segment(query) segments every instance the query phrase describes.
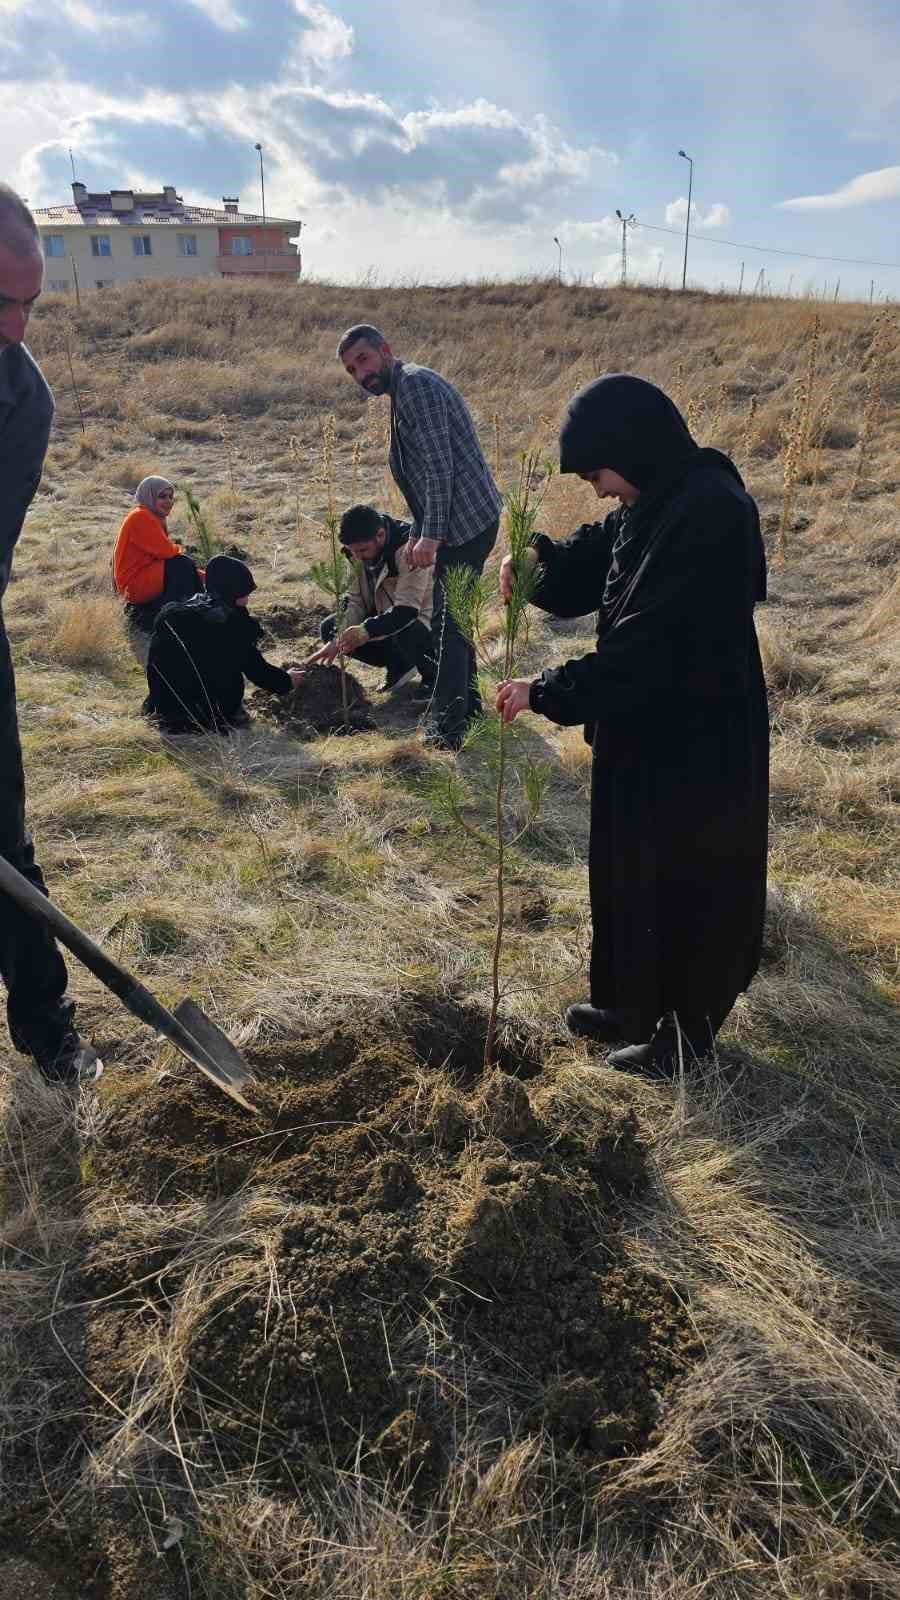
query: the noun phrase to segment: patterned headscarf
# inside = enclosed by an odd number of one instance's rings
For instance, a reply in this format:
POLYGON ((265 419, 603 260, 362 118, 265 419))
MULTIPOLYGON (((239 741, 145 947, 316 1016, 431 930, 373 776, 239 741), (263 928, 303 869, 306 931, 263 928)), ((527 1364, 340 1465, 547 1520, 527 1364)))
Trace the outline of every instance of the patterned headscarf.
POLYGON ((170 481, 160 476, 147 476, 139 484, 134 495, 135 503, 155 513, 155 501, 162 490, 175 488, 170 481))

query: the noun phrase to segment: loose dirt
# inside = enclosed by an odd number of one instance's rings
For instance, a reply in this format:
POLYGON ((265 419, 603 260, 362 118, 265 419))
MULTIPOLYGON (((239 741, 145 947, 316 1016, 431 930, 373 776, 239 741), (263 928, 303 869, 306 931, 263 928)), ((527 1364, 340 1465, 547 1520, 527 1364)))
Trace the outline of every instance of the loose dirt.
POLYGON ((307 606, 276 602, 266 610, 255 613, 268 634, 275 639, 285 639, 318 640, 320 623, 327 614, 327 608, 322 603, 307 606))
MULTIPOLYGON (((248 708, 255 716, 271 722, 305 740, 322 733, 347 731, 342 698, 340 670, 332 665, 309 668, 299 688, 284 696, 273 695, 258 689, 248 699, 248 708)), ((370 714, 371 703, 358 679, 347 671, 346 678, 349 732, 359 731, 374 726, 370 714)))
MULTIPOLYGON (((646 1151, 634 1113, 614 1106, 589 1118, 573 1116, 564 1081, 571 1053, 543 1058, 536 1040, 506 1029, 495 1069, 482 1073, 485 1016, 467 1005, 419 996, 398 1007, 389 1021, 359 1020, 250 1050, 256 1118, 242 1111, 178 1059, 157 1071, 121 1068, 101 1079, 99 1132, 79 1159, 92 1218, 83 1250, 61 1277, 47 1350, 29 1355, 54 1398, 41 1438, 42 1465, 63 1460, 71 1483, 159 1374, 178 1375, 175 1392, 141 1423, 167 1510, 191 1517, 172 1459, 155 1446, 172 1425, 189 1444, 194 1486, 251 1473, 288 1498, 310 1491, 336 1465, 400 1487, 414 1505, 438 1493, 464 1426, 473 1428, 497 1450, 522 1433, 546 1430, 556 1444, 561 1501, 578 1518, 609 1461, 640 1451, 652 1437, 667 1393, 692 1364, 692 1332, 674 1295, 631 1261, 620 1230, 621 1206, 647 1184, 646 1151)), ((107 1507, 102 1538, 96 1517, 68 1517, 58 1539, 70 1542, 84 1596, 130 1600, 133 1593, 179 1595, 177 1551, 150 1563, 132 1490, 107 1507)), ((1 1525, 29 1528, 28 1454, 1 1525)), ((159 1496, 141 1512, 157 1524, 159 1496)))
MULTIPOLYGON (((434 1474, 450 1443, 454 1365, 470 1347, 474 1404, 501 1409, 509 1431, 511 1394, 518 1424, 542 1425, 595 1463, 640 1448, 652 1430, 661 1392, 681 1367, 688 1334, 674 1299, 630 1266, 616 1238, 617 1203, 645 1184, 645 1154, 633 1115, 617 1112, 581 1135, 561 1131, 528 1041, 507 1039, 501 1065, 484 1079, 477 1067, 483 1045, 483 1020, 445 1001, 435 1015, 412 1005, 398 1028, 339 1028, 310 1039, 249 1052, 256 1076, 256 1123, 189 1071, 154 1085, 142 1078, 112 1089, 115 1112, 96 1160, 99 1176, 125 1197, 172 1211, 189 1198, 215 1203, 260 1188, 283 1199, 286 1213, 228 1301, 195 1321, 185 1353, 205 1405, 221 1412, 219 1448, 237 1466, 246 1466, 257 1444, 246 1418, 266 1416, 283 1444, 273 1469, 290 1483, 313 1457, 350 1460, 359 1444, 388 1470, 399 1450, 406 1472, 434 1474), (436 1317, 447 1345, 435 1371, 424 1373, 436 1317), (417 1441, 411 1457, 396 1444, 413 1430, 417 1441), (224 1394, 241 1398, 228 1416, 220 1405, 224 1394)), ((155 1249, 130 1265, 130 1272, 177 1294, 182 1236, 162 1225, 155 1249)), ((92 1251, 80 1288, 85 1299, 109 1295, 122 1288, 122 1262, 114 1232, 92 1251)))

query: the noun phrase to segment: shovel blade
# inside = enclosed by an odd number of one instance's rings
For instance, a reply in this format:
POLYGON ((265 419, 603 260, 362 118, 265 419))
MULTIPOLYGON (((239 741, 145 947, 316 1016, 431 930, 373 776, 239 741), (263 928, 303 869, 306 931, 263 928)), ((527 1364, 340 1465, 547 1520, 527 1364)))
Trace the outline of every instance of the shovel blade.
POLYGON ((255 1109, 244 1097, 242 1090, 252 1080, 252 1076, 241 1054, 221 1029, 216 1026, 193 1000, 185 997, 174 1009, 172 1014, 190 1040, 174 1040, 179 1046, 209 1078, 247 1110, 255 1113, 255 1109))

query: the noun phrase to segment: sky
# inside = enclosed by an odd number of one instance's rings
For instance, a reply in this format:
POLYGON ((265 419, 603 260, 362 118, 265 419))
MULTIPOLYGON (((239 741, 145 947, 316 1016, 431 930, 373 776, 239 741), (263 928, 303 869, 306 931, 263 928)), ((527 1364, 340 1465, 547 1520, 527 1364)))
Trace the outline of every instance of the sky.
POLYGON ((223 195, 239 195, 242 210, 260 210, 258 141, 263 145, 267 212, 301 219, 304 272, 343 282, 436 282, 555 273, 597 284, 619 281, 623 215, 636 218, 626 231, 630 279, 681 285, 690 158, 693 163, 688 282, 713 287, 754 289, 900 298, 900 7, 895 0, 823 0, 801 8, 776 0, 375 0, 0 0, 0 175, 36 206, 71 200, 72 166, 89 189, 174 185, 187 201, 220 206, 223 195))

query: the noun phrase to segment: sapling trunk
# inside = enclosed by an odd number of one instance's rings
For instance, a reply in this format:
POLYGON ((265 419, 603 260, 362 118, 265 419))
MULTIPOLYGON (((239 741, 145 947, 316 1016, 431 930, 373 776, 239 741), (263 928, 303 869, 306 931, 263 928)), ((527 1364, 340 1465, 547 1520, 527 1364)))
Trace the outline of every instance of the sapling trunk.
MULTIPOLYGON (((526 820, 510 840, 507 836, 504 812, 505 790, 509 767, 509 744, 512 731, 497 715, 488 713, 482 716, 474 738, 493 735, 493 747, 485 757, 494 774, 493 796, 494 836, 492 840, 462 817, 460 794, 452 778, 446 793, 454 819, 473 837, 494 851, 496 863, 496 916, 491 969, 492 979, 491 1003, 484 1052, 485 1071, 494 1063, 501 988, 501 963, 505 926, 505 872, 508 847, 518 842, 536 818, 540 805, 544 774, 532 763, 525 762, 519 774, 528 804, 526 820)), ((521 644, 526 633, 526 607, 534 589, 534 574, 527 558, 538 508, 531 485, 539 464, 534 453, 521 457, 519 482, 506 499, 506 524, 508 553, 512 559, 512 592, 504 611, 502 678, 508 679, 514 674, 521 644)), ((490 667, 484 634, 485 613, 490 591, 488 581, 464 569, 452 569, 447 575, 447 601, 453 616, 483 663, 490 667)))
MULTIPOLYGON (((331 414, 324 423, 321 430, 322 444, 321 455, 323 478, 326 491, 326 507, 323 535, 327 541, 327 555, 325 560, 313 564, 311 571, 313 579, 333 603, 336 634, 340 632, 345 598, 348 588, 348 571, 339 538, 339 522, 334 500, 333 459, 336 420, 331 414)), ((340 676, 343 724, 345 733, 350 729, 348 687, 344 654, 340 653, 338 657, 340 676)))

